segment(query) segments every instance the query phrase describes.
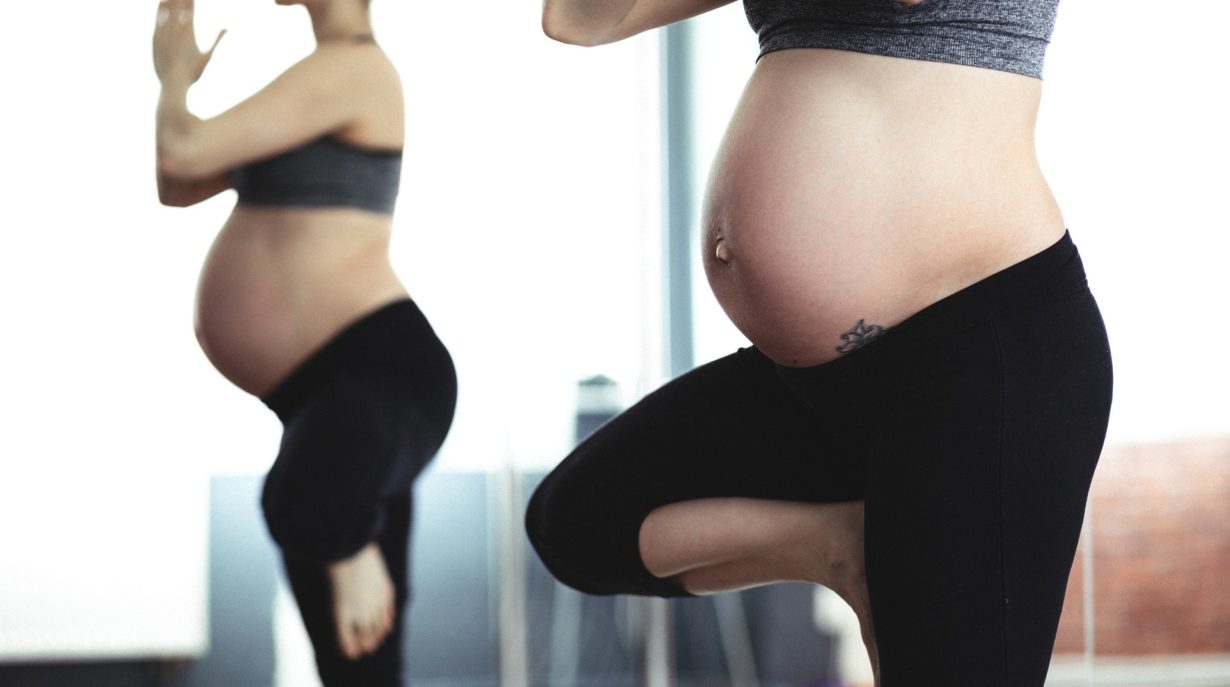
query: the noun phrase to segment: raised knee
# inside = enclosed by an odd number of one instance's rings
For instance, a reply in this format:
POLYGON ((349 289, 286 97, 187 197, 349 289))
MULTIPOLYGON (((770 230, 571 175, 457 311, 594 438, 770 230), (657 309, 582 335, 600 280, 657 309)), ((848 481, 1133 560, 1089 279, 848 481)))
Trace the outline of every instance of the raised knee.
POLYGON ((581 514, 562 507, 556 501, 548 484, 544 483, 531 498, 526 515, 526 529, 529 540, 548 571, 563 584, 584 593, 598 595, 618 593, 613 587, 621 576, 619 571, 621 567, 609 527, 581 514))
POLYGON ((340 560, 348 557, 376 538, 383 526, 383 513, 379 504, 347 505, 334 498, 323 497, 308 490, 286 486, 272 473, 266 480, 261 499, 262 510, 270 536, 287 553, 301 559, 324 562, 340 560))
POLYGON ((561 514, 553 511, 549 504, 550 498, 541 485, 531 498, 526 511, 525 526, 529 541, 549 572, 561 582, 582 592, 589 592, 585 583, 585 576, 575 573, 572 559, 583 546, 583 534, 580 527, 569 527, 561 514))

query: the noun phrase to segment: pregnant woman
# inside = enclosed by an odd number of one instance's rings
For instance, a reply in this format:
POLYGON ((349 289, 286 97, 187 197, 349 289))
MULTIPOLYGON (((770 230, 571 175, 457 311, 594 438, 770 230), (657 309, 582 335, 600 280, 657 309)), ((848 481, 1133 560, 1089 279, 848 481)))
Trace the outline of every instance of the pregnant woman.
POLYGON ((192 0, 166 0, 160 5, 154 39, 155 68, 163 87, 157 111, 158 188, 163 204, 188 206, 234 187, 239 201, 208 254, 199 282, 196 312, 197 338, 210 361, 232 383, 263 400, 285 425, 279 453, 266 481, 261 499, 270 533, 282 549, 285 568, 315 650, 317 666, 326 685, 400 685, 403 614, 408 596, 407 557, 413 480, 441 446, 453 418, 457 384, 450 356, 393 271, 388 253, 404 133, 402 92, 395 68, 373 39, 368 0, 279 0, 307 8, 318 47, 262 90, 216 118, 198 120, 186 108, 186 91, 201 75, 213 52, 200 53, 193 34, 192 0))
MULTIPOLYGON (((526 527, 539 554, 558 579, 587 593, 679 596, 724 591, 791 579, 831 586, 857 611, 878 683, 888 687, 1041 686, 1045 679, 1089 487, 1107 429, 1112 377, 1107 337, 1078 254, 1036 159, 1034 140, 1044 52, 1054 23, 1056 0, 744 0, 747 17, 760 39, 761 55, 728 129, 709 180, 700 251, 710 285, 727 314, 754 345, 692 371, 651 394, 587 439, 547 477, 530 502, 526 527)), ((714 9, 730 0, 545 0, 543 28, 556 40, 583 45, 604 44, 714 9)))

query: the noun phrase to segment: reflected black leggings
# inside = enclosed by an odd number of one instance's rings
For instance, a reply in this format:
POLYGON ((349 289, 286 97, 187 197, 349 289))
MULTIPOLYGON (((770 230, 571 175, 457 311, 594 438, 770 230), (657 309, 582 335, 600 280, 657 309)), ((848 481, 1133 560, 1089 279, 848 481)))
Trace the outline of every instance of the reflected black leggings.
POLYGON ((442 445, 452 420, 456 398, 456 378, 451 358, 416 305, 405 299, 376 310, 350 325, 302 364, 264 400, 285 424, 279 454, 265 481, 262 504, 270 533, 282 549, 285 569, 314 648, 318 670, 326 687, 395 687, 402 684, 403 617, 409 594, 407 553, 412 511, 412 482, 442 445), (393 630, 376 652, 351 662, 339 650, 333 615, 331 586, 324 570, 328 563, 350 557, 371 542, 379 544, 395 588, 397 610, 393 630))
POLYGON ((527 517, 528 536, 548 568, 564 583, 592 594, 687 595, 675 582, 650 575, 639 555, 639 526, 651 511, 671 502, 714 497, 744 497, 815 502, 866 500, 865 556, 883 687, 1040 687, 1044 683, 1092 475, 1103 444, 1111 399, 1111 364, 1106 334, 1075 248, 1067 234, 1058 244, 924 309, 858 351, 809 369, 779 367, 755 349, 746 349, 698 368, 661 387, 590 436, 548 476, 531 499, 527 517))

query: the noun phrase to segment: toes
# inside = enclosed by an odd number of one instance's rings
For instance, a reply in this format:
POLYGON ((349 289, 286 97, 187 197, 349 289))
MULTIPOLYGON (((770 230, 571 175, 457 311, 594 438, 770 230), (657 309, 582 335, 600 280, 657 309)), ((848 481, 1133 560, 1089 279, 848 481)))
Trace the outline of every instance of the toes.
POLYGON ((369 634, 370 647, 369 652, 374 652, 382 645, 384 640, 387 636, 388 632, 381 619, 377 616, 373 622, 369 634))
POLYGON ((360 650, 363 655, 370 654, 378 650, 388 635, 391 628, 391 624, 386 615, 379 612, 373 612, 368 616, 369 620, 361 625, 355 625, 355 632, 360 650))
POLYGON ((360 639, 357 632, 358 628, 357 624, 348 618, 339 618, 338 627, 338 636, 339 648, 342 654, 348 659, 353 660, 359 658, 362 654, 362 649, 360 639))
POLYGON ((356 626, 355 629, 362 655, 370 654, 373 650, 373 629, 367 626, 356 626))

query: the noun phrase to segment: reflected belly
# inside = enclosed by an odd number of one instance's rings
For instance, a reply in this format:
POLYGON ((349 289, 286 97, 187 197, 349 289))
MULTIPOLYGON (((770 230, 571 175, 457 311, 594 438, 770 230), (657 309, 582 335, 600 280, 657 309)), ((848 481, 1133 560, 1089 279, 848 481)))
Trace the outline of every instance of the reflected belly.
MULTIPOLYGON (((798 50, 766 55, 749 83, 713 166, 706 201, 701 253, 712 292, 735 325, 767 355, 784 365, 814 365, 834 359, 933 302, 1045 248, 1063 235, 1063 221, 1032 156, 1032 115, 1014 125, 1016 103, 998 104, 1008 122, 997 121, 968 102, 949 112, 930 95, 913 108, 907 95, 919 79, 933 79, 955 91, 948 100, 966 97, 963 89, 944 80, 965 78, 965 72, 949 73, 951 66, 822 51, 798 50), (904 69, 903 94, 892 93, 894 77, 904 69)), ((984 98, 986 70, 973 70, 972 98, 984 98)), ((1009 82, 1008 89, 1031 85, 1009 82)))
POLYGON ((305 358, 354 319, 386 302, 406 295, 387 261, 387 228, 368 237, 338 237, 350 227, 321 228, 262 218, 241 210, 225 226, 208 254, 198 282, 195 317, 196 337, 210 361, 228 380, 257 397, 268 393, 305 358))

